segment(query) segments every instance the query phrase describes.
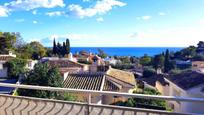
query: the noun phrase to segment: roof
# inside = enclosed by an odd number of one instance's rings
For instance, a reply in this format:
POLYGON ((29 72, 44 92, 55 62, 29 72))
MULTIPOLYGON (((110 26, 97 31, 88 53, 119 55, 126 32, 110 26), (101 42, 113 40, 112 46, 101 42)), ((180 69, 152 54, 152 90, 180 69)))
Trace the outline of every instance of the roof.
POLYGON ((177 74, 171 75, 166 77, 167 79, 175 84, 179 87, 185 90, 187 90, 191 88, 195 87, 199 85, 204 84, 204 74, 194 71, 187 71, 177 74))
POLYGON ((76 67, 72 67, 68 68, 59 68, 60 75, 61 73, 62 75, 67 72, 71 73, 80 71, 80 69, 76 67))
POLYGON ((82 68, 83 66, 83 65, 76 62, 73 62, 69 60, 49 60, 48 63, 53 66, 56 66, 60 68, 71 67, 78 67, 82 68))
POLYGON ((106 74, 114 78, 127 83, 132 85, 136 85, 136 83, 135 78, 133 73, 129 72, 116 69, 110 68, 107 72, 106 74))
POLYGON ((66 79, 63 83, 64 87, 67 88, 79 89, 94 90, 100 90, 102 83, 104 75, 100 73, 91 73, 86 72, 82 73, 72 73, 68 75, 66 79))
POLYGON ((0 61, 8 61, 14 58, 13 56, 5 55, 0 55, 0 61))
POLYGON ((119 91, 121 89, 115 85, 115 84, 110 81, 109 82, 106 78, 105 83, 103 89, 103 91, 119 91))
POLYGON ((164 78, 166 76, 162 74, 155 74, 155 75, 147 77, 145 77, 137 78, 137 79, 145 82, 150 85, 154 87, 156 86, 156 81, 159 81, 163 86, 168 85, 168 81, 167 83, 164 78))

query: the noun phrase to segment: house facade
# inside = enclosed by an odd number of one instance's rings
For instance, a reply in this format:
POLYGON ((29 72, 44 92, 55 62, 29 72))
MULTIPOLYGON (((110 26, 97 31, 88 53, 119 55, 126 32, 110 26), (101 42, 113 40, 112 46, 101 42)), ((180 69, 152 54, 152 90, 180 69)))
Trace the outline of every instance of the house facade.
MULTIPOLYGON (((189 71, 187 72, 186 72, 175 75, 164 77, 166 84, 162 84, 161 82, 157 81, 156 84, 156 89, 164 95, 169 96, 183 97, 192 98, 204 98, 204 74, 194 71, 189 71)), ((203 110, 204 104, 197 102, 182 102, 172 101, 168 101, 168 105, 172 110, 176 112, 193 113, 200 113, 198 114, 204 113, 204 108, 203 110)))
POLYGON ((17 55, 12 54, 12 52, 9 52, 9 54, 1 55, 0 56, 0 78, 4 78, 8 77, 7 74, 7 69, 9 68, 6 67, 6 63, 10 60, 17 57, 15 56, 17 55))
POLYGON ((192 70, 197 71, 204 73, 204 61, 193 61, 192 64, 192 70))

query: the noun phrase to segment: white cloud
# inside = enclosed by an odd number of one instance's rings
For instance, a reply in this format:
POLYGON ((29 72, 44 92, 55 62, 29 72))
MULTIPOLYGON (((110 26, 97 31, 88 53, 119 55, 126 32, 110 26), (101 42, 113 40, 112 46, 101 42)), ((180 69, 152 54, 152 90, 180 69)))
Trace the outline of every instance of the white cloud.
POLYGON ((106 13, 110 11, 110 9, 111 11, 113 7, 116 6, 122 7, 126 5, 126 3, 121 2, 117 0, 100 0, 102 1, 97 1, 95 5, 93 7, 85 8, 81 7, 83 6, 72 4, 68 6, 69 12, 68 10, 68 15, 71 15, 82 18, 87 17, 91 17, 97 15, 101 15, 106 13))
POLYGON ((24 19, 15 19, 15 22, 24 22, 26 20, 24 19))
POLYGON ((164 12, 161 12, 157 13, 161 16, 163 16, 167 14, 164 12))
POLYGON ((90 0, 81 0, 84 2, 90 2, 90 0))
MULTIPOLYGON (((196 45, 198 41, 199 41, 203 40, 204 36, 204 31, 203 33, 204 27, 200 28, 192 27, 173 27, 175 28, 157 29, 152 30, 154 31, 149 31, 141 30, 138 32, 137 33, 137 37, 136 35, 134 40, 133 40, 136 46, 159 46, 164 47, 173 46, 182 47, 192 45, 196 45)), ((129 34, 128 37, 130 37, 129 34)))
POLYGON ((35 20, 34 19, 33 24, 37 24, 38 22, 35 20))
POLYGON ((49 8, 60 7, 64 7, 65 5, 63 0, 17 0, 13 1, 6 3, 2 6, 0 6, 0 17, 7 17, 9 13, 10 12, 18 10, 24 10, 29 11, 33 9, 32 14, 37 14, 37 10, 33 10, 34 9, 39 8, 49 8))
POLYGON ((141 18, 144 20, 148 20, 152 18, 152 16, 142 16, 141 18))
POLYGON ((7 17, 9 13, 9 11, 6 7, 0 6, 0 17, 7 17))
MULTIPOLYGON (((43 39, 38 39, 37 41, 41 42, 42 43, 46 46, 52 46, 53 41, 54 37, 56 41, 61 43, 64 42, 68 37, 71 42, 71 44, 79 44, 83 43, 84 41, 88 41, 92 42, 93 41, 97 41, 98 39, 99 38, 95 35, 91 34, 85 34, 81 33, 83 34, 69 33, 71 34, 53 34, 48 37, 47 37, 43 39)), ((71 45, 73 46, 75 45, 71 45)))
POLYGON ((133 33, 132 33, 128 36, 131 38, 136 38, 138 35, 139 34, 135 32, 133 33))
POLYGON ((49 8, 60 7, 64 7, 65 5, 63 1, 64 0, 15 0, 17 1, 8 2, 10 3, 6 3, 3 5, 12 10, 30 10, 38 8, 49 8))
POLYGON ((55 11, 53 12, 47 12, 46 15, 51 16, 60 16, 65 13, 60 11, 55 11))
POLYGON ((36 15, 37 14, 37 10, 33 10, 32 13, 32 14, 36 15))
POLYGON ((204 20, 200 20, 200 24, 204 25, 204 20))
POLYGON ((98 22, 103 22, 105 20, 101 17, 100 17, 96 19, 98 22))

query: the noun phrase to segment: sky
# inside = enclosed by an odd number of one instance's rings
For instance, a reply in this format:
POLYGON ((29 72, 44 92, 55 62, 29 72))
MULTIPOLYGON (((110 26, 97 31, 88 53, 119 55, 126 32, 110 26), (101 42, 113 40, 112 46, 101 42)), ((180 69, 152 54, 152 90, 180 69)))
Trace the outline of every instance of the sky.
POLYGON ((0 0, 0 31, 7 32, 20 32, 21 35, 26 42, 37 41, 41 42, 44 46, 52 46, 54 37, 59 42, 65 41, 65 39, 69 37, 72 47, 185 47, 191 45, 196 45, 200 40, 204 41, 204 0, 0 0))

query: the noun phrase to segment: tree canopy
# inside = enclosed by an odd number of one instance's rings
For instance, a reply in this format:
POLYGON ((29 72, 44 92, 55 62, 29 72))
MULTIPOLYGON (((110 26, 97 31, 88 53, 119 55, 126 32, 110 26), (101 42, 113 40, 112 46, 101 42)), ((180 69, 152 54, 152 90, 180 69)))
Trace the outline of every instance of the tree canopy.
POLYGON ((62 44, 58 42, 57 44, 54 38, 53 43, 53 54, 55 55, 59 55, 57 56, 63 57, 69 54, 70 52, 70 44, 69 39, 66 39, 66 42, 63 42, 62 44))
MULTIPOLYGON (((62 87, 62 78, 57 68, 56 67, 52 67, 47 64, 48 63, 42 64, 40 63, 35 65, 34 70, 31 70, 28 74, 26 78, 23 82, 23 84, 30 85, 45 86, 58 87, 62 87)), ((63 96, 60 93, 48 91, 32 90, 19 89, 18 92, 19 95, 24 96, 38 97, 43 98, 59 98, 63 96)))
POLYGON ((0 54, 4 54, 8 53, 9 50, 14 50, 14 45, 16 41, 16 37, 17 38, 15 34, 16 33, 4 32, 0 32, 0 54))
POLYGON ((24 74, 26 72, 26 68, 25 68, 27 61, 23 59, 15 58, 7 62, 8 71, 7 71, 9 78, 18 78, 20 74, 24 74))
POLYGON ((146 66, 150 65, 152 60, 151 57, 145 54, 145 55, 140 58, 140 60, 139 60, 141 65, 146 66))

